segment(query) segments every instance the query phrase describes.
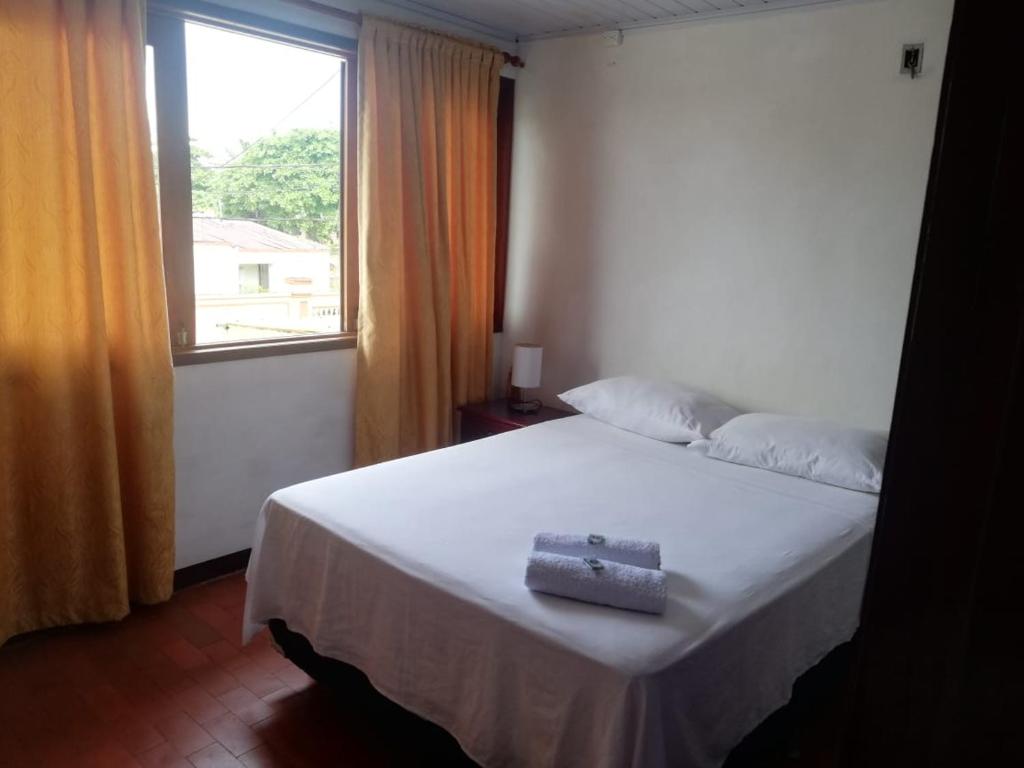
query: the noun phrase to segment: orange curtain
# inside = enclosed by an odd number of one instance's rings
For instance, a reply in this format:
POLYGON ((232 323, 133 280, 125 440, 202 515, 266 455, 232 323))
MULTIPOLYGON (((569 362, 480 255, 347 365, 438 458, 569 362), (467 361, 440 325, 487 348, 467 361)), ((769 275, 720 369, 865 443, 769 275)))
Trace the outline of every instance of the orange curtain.
POLYGON ((170 597, 173 569, 172 375, 152 157, 145 105, 143 11, 141 0, 6 0, 0 4, 0 452, 0 643, 15 634, 55 625, 117 619, 128 613, 129 601, 154 602, 170 597))
POLYGON ((364 18, 359 41, 359 183, 360 291, 357 357, 356 461, 361 466, 443 446, 452 440, 453 406, 487 396, 491 366, 494 253, 496 213, 496 120, 501 54, 494 49, 379 20, 364 18))

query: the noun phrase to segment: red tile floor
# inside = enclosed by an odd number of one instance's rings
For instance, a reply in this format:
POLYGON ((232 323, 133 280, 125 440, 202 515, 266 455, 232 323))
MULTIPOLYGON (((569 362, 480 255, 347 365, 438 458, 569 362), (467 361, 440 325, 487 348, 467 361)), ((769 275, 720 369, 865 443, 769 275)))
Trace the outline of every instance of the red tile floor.
MULTIPOLYGON (((473 766, 450 735, 382 698, 352 669, 335 677, 331 690, 317 683, 276 652, 265 630, 249 646, 241 647, 241 623, 245 586, 241 573, 180 591, 164 605, 140 608, 118 623, 50 630, 13 639, 0 648, 0 768, 160 766, 191 768, 286 766, 297 768, 328 766, 473 766)), ((797 685, 794 703, 774 715, 732 753, 725 768, 819 768, 832 764, 818 740, 832 726, 850 652, 846 647, 797 685)))
POLYGON ((276 652, 265 630, 249 646, 241 647, 241 622, 245 585, 241 573, 180 591, 165 605, 138 608, 123 622, 46 631, 16 638, 0 648, 0 767, 43 766, 166 766, 204 768, 235 766, 364 766, 449 765, 466 761, 454 741, 442 731, 389 704, 368 690, 329 692, 276 652))

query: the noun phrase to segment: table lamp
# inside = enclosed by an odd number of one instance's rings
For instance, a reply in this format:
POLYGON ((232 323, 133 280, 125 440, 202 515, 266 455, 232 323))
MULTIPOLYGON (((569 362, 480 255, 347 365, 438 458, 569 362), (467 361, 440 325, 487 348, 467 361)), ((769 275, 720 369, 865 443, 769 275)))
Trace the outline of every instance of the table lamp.
POLYGON ((523 397, 523 390, 539 387, 541 382, 543 347, 536 344, 517 344, 514 349, 512 368, 510 376, 510 390, 508 400, 509 407, 513 410, 523 413, 531 413, 540 409, 542 402, 538 399, 528 399, 523 397))

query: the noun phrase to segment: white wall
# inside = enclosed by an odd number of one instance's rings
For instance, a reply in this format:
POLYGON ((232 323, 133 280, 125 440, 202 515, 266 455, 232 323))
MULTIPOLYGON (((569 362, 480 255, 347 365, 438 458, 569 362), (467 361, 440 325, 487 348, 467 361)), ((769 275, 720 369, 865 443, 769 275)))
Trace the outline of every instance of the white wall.
POLYGON ((197 296, 230 296, 247 295, 240 292, 241 277, 239 267, 245 264, 269 264, 269 292, 288 295, 296 291, 318 293, 329 293, 331 284, 331 254, 326 246, 322 250, 296 251, 268 250, 264 251, 244 250, 227 245, 202 242, 195 242, 194 247, 194 283, 197 296), (290 278, 308 278, 311 282, 298 289, 286 282, 290 278))
POLYGON ((525 45, 517 93, 505 355, 516 340, 545 344, 544 394, 550 403, 555 392, 596 378, 630 372, 670 377, 707 388, 740 407, 816 415, 865 426, 888 427, 901 346, 931 150, 952 0, 873 0, 625 33, 624 45, 610 49, 595 35, 525 45), (916 80, 897 74, 902 43, 925 41, 924 74, 916 80))
POLYGON ((266 497, 280 487, 349 469, 352 463, 355 363, 354 349, 177 367, 175 371, 175 436, 177 531, 176 569, 250 547, 258 511, 266 497))

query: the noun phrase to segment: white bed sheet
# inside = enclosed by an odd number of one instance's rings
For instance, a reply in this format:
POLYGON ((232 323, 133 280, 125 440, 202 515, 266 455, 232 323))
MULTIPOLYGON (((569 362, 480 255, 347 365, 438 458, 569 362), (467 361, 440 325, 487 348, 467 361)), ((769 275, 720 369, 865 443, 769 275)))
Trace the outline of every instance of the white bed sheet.
POLYGON ((743 736, 788 699, 795 679, 853 633, 857 625, 877 496, 718 461, 682 446, 662 443, 578 416, 286 488, 270 496, 261 513, 247 576, 246 636, 274 617, 309 639, 318 653, 353 664, 386 696, 450 731, 472 757, 485 766, 718 766, 743 736), (645 615, 528 592, 522 582, 533 535, 540 530, 591 532, 659 540, 670 589, 664 616, 645 615))

